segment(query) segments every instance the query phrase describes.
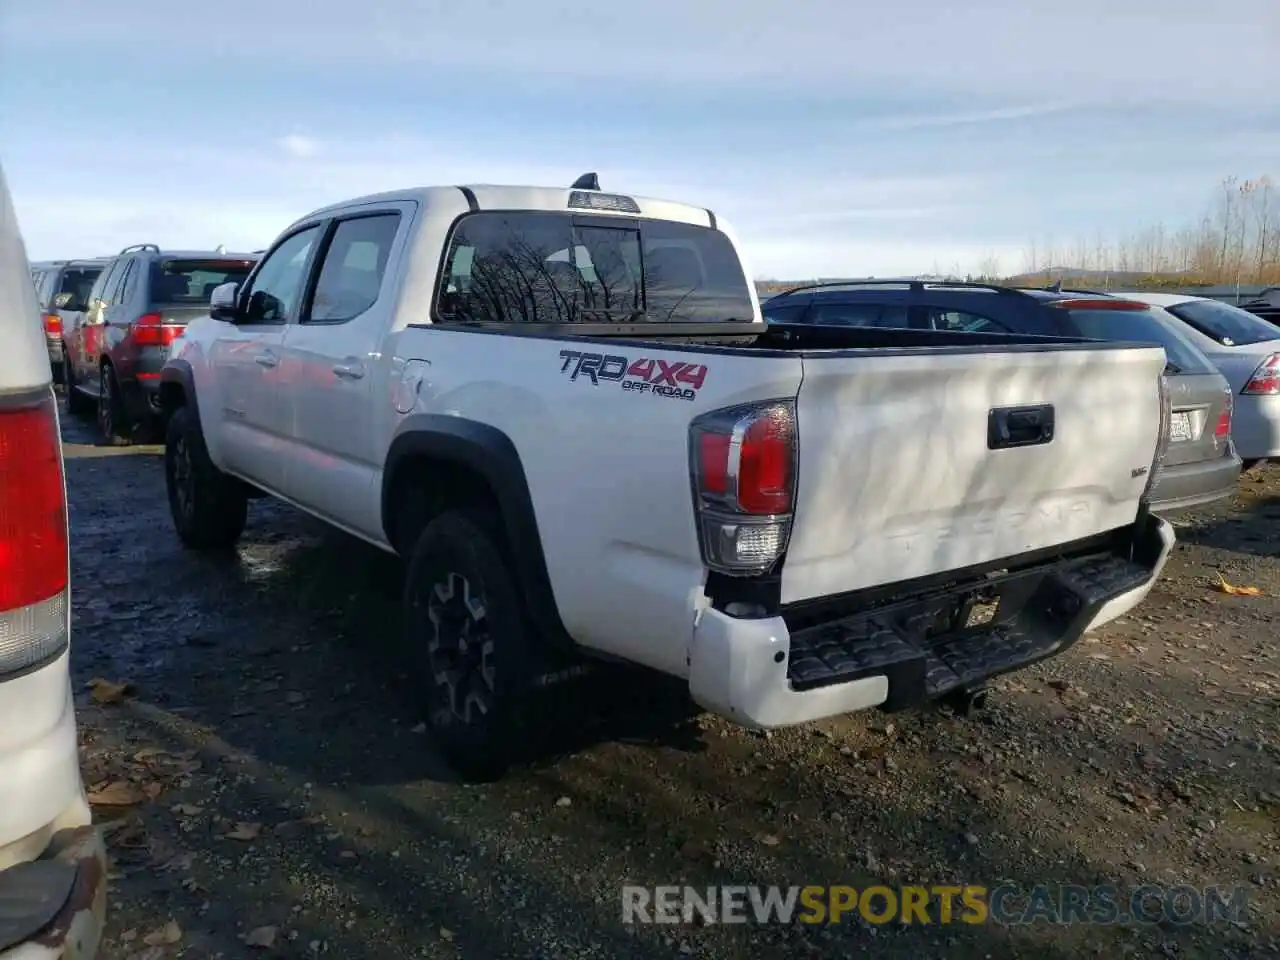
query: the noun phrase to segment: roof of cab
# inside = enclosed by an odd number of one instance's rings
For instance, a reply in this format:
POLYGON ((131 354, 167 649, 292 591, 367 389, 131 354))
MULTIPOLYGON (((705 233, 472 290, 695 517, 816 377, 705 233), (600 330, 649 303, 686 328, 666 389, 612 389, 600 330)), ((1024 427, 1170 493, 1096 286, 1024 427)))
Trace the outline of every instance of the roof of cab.
POLYGON ((711 210, 679 202, 635 195, 621 191, 576 191, 569 188, 511 185, 472 184, 466 185, 416 187, 378 193, 342 201, 311 212, 299 222, 358 206, 392 202, 416 202, 428 206, 443 202, 452 206, 463 203, 476 210, 573 211, 585 214, 620 215, 609 210, 570 208, 571 194, 583 192, 606 196, 624 196, 636 202, 641 213, 625 213, 621 216, 674 220, 701 226, 716 226, 717 219, 711 210))

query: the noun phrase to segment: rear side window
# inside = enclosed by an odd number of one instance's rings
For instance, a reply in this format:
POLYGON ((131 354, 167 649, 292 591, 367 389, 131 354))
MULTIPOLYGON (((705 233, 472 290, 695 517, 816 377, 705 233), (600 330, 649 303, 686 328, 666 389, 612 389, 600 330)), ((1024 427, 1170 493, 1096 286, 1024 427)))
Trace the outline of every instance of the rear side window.
POLYGON ((113 263, 106 278, 105 283, 100 293, 100 297, 107 306, 117 302, 119 289, 125 272, 132 262, 131 258, 118 259, 113 263))
POLYGON ((941 330, 969 332, 995 332, 1006 333, 1011 332, 1009 327, 985 316, 962 311, 940 308, 926 308, 930 327, 941 330))
POLYGON ((818 303, 814 305, 806 321, 811 324, 887 328, 906 328, 911 327, 907 305, 888 305, 864 303, 838 303, 818 303))
POLYGON ((352 319, 368 310, 378 299, 388 260, 399 226, 400 216, 397 212, 349 219, 339 222, 328 245, 312 299, 309 315, 303 321, 337 323, 352 319))
POLYGON ((242 283, 252 269, 253 261, 216 259, 167 259, 153 261, 150 272, 148 301, 157 304, 185 304, 200 305, 207 304, 214 289, 227 282, 242 283))
POLYGON ((33 278, 36 287, 39 306, 43 309, 49 308, 54 295, 54 283, 57 274, 56 270, 35 271, 33 278))
POLYGON ((1122 341, 1158 344, 1164 347, 1169 366, 1167 372, 1171 374, 1212 374, 1216 370, 1190 341, 1157 316, 1152 309, 1065 309, 1083 337, 1111 342, 1122 341))
POLYGON ((1166 311, 1206 336, 1225 346, 1246 345, 1280 338, 1280 330, 1266 321, 1240 308, 1220 302, 1206 300, 1188 302, 1166 307, 1166 311))
POLYGON ((445 321, 546 323, 693 322, 751 321, 753 312, 746 276, 730 241, 719 231, 671 221, 587 218, 552 212, 482 212, 466 216, 454 230, 439 290, 438 313, 445 321))

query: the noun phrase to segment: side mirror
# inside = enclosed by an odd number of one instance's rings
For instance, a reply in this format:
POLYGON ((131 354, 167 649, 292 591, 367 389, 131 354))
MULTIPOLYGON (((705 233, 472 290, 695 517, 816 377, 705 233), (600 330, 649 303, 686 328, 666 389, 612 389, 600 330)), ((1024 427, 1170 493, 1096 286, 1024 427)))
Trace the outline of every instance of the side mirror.
POLYGON ((212 292, 210 299, 210 316, 215 319, 235 323, 238 318, 237 302, 239 289, 239 285, 233 281, 218 286, 212 292))
POLYGON ((72 302, 74 294, 69 292, 64 292, 55 296, 53 300, 53 307, 56 309, 66 309, 72 302))

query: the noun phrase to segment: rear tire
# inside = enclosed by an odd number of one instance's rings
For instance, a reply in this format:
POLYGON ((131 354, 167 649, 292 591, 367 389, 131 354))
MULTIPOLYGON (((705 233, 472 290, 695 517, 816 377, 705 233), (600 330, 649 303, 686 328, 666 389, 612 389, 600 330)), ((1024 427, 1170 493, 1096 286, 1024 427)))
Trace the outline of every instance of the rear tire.
POLYGON ((224 473, 215 466, 209 457, 198 418, 190 408, 184 406, 174 412, 168 423, 165 447, 165 473, 170 509, 175 529, 185 547, 201 550, 230 548, 240 537, 247 521, 247 492, 239 480, 224 473))
POLYGON ((501 537, 488 517, 477 511, 449 511, 432 520, 422 532, 409 555, 404 598, 404 618, 407 648, 420 667, 426 687, 426 721, 439 747, 456 770, 470 781, 498 780, 521 755, 526 745, 526 708, 530 695, 532 629, 521 601, 501 537))
POLYGON ((92 400, 78 388, 73 366, 68 355, 64 352, 63 366, 64 376, 64 386, 66 393, 68 414, 80 418, 87 417, 91 414, 96 412, 96 406, 92 400))
POLYGON ((125 407, 113 369, 109 364, 104 364, 101 368, 99 383, 98 416, 99 429, 106 443, 113 446, 126 446, 132 443, 132 425, 125 407))

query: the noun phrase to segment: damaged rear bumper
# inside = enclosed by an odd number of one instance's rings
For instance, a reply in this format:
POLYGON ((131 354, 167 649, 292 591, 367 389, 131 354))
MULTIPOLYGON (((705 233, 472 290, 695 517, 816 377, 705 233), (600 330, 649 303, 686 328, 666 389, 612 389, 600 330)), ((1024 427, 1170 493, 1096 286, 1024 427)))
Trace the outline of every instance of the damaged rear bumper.
POLYGON ((92 823, 56 830, 43 854, 34 860, 16 864, 0 872, 0 960, 92 960, 97 955, 105 921, 107 861, 102 835, 92 823))
POLYGON ((786 726, 871 707, 900 710, 980 687, 990 679, 1062 653, 1087 632, 1125 613, 1143 600, 1163 568, 1175 542, 1171 525, 1148 514, 1113 544, 1082 549, 1078 554, 984 575, 844 613, 829 610, 815 615, 738 620, 712 608, 702 612, 690 652, 689 691, 698 704, 735 722, 752 727, 786 726))

